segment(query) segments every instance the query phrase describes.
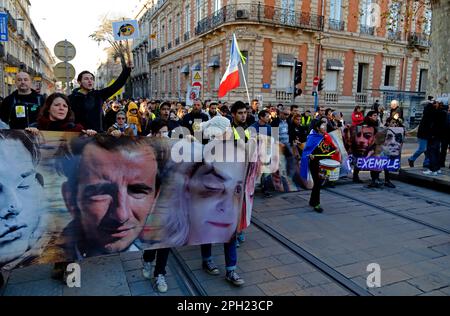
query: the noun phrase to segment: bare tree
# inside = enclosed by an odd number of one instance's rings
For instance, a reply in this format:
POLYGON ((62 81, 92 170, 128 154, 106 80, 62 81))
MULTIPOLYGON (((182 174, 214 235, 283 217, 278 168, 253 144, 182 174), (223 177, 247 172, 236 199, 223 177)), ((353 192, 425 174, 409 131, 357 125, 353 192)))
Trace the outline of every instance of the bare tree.
MULTIPOLYGON (((96 31, 92 34, 89 37, 95 41, 100 45, 102 43, 107 43, 114 49, 114 53, 113 57, 120 58, 123 65, 129 65, 131 62, 131 50, 129 45, 128 40, 124 41, 116 41, 114 38, 112 24, 115 21, 105 16, 101 19, 101 23, 96 31)), ((116 20, 127 20, 125 17, 116 20)))

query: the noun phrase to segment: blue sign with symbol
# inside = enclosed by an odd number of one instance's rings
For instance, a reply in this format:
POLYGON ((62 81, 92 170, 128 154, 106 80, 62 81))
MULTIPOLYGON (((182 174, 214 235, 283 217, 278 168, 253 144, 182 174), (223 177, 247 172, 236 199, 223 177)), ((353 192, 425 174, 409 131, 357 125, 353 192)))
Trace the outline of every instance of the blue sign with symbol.
POLYGON ((264 83, 263 85, 263 89, 270 89, 271 85, 267 83, 264 83))
POLYGON ((7 13, 3 12, 0 12, 0 42, 7 42, 8 40, 8 17, 7 13))

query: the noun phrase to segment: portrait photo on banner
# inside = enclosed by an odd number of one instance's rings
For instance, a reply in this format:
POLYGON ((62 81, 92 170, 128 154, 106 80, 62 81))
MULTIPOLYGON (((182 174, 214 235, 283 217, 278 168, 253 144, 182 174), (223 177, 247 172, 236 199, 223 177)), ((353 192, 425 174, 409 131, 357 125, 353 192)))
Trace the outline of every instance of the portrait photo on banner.
POLYGON ((346 131, 345 146, 349 154, 349 158, 352 166, 364 171, 381 171, 386 170, 395 172, 399 170, 401 166, 401 156, 405 134, 405 129, 402 127, 391 127, 377 128, 370 126, 354 126, 346 131))
POLYGON ((0 268, 11 269, 24 266, 76 260, 121 252, 226 242, 248 222, 242 212, 246 194, 253 197, 254 182, 248 180, 247 174, 254 176, 255 168, 249 169, 247 160, 213 161, 202 144, 187 141, 187 148, 197 148, 196 158, 180 162, 172 160, 172 149, 180 140, 153 138, 114 137, 99 135, 94 137, 80 136, 76 133, 41 132, 39 138, 24 131, 0 130, 0 187, 0 268))

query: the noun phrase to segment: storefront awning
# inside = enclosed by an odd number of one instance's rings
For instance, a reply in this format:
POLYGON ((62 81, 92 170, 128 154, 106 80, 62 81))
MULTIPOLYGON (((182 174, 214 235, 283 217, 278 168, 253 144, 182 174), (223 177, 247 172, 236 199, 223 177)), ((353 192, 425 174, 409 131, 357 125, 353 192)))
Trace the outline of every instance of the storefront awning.
POLYGON ((337 59, 328 59, 327 62, 327 70, 342 71, 344 70, 344 68, 341 61, 337 59))
POLYGON ((295 59, 293 55, 287 54, 278 54, 277 60, 277 64, 278 66, 293 67, 295 66, 295 59))
POLYGON ((212 56, 207 65, 207 67, 212 68, 220 68, 220 56, 218 55, 214 55, 216 56, 212 56))
POLYGON ((184 65, 181 69, 180 72, 181 73, 188 74, 190 73, 190 69, 189 64, 184 65))

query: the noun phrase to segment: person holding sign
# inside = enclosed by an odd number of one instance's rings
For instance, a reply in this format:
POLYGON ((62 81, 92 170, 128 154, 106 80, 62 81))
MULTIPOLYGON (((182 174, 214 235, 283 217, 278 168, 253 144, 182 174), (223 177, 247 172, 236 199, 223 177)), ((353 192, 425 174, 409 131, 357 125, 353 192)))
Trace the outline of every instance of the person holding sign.
POLYGON ((29 74, 21 70, 16 76, 16 82, 17 90, 7 97, 5 99, 0 107, 0 120, 9 125, 11 129, 24 129, 29 127, 37 121, 38 116, 41 106, 44 104, 45 98, 40 94, 31 88, 32 84, 32 80, 29 74))

